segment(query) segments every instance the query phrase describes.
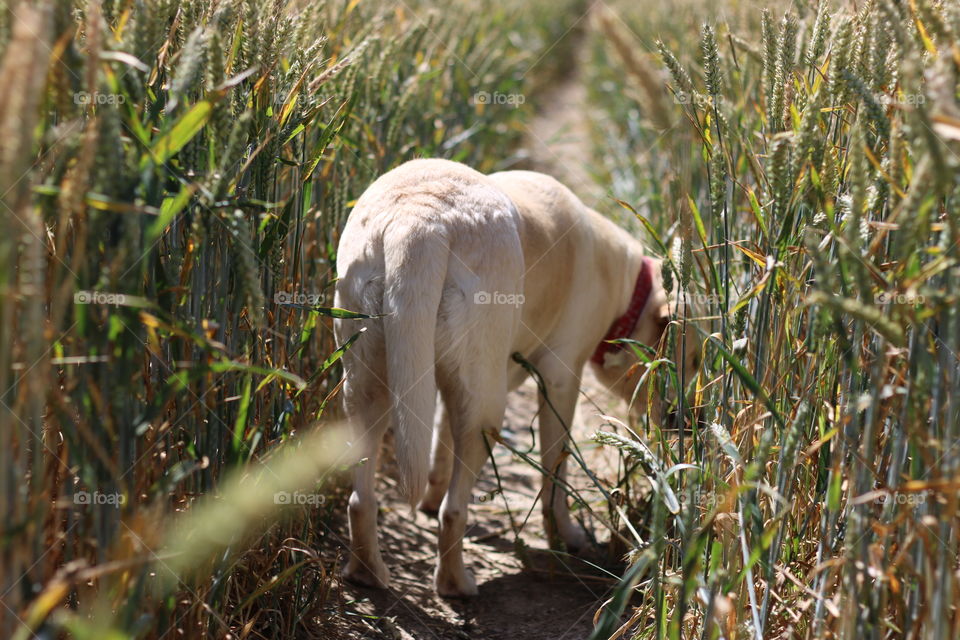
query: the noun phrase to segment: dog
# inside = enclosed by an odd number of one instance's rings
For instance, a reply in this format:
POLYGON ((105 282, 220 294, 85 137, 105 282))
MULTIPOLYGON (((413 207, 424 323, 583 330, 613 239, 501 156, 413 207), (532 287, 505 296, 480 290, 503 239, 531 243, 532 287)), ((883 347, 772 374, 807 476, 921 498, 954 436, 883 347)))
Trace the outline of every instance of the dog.
MULTIPOLYGON (((376 461, 383 434, 392 424, 404 497, 427 512, 439 512, 439 556, 434 587, 443 598, 476 596, 478 587, 462 559, 462 543, 472 488, 489 454, 483 433, 501 428, 508 391, 520 385, 528 373, 512 356, 518 352, 540 372, 546 392, 539 415, 543 475, 542 506, 549 533, 575 552, 588 543, 584 532, 571 518, 562 485, 565 475, 564 451, 578 396, 582 369, 590 361, 599 380, 624 398, 633 398, 639 376, 627 376, 637 359, 606 339, 629 338, 656 348, 671 317, 661 275, 661 261, 646 256, 639 241, 605 217, 584 205, 570 190, 548 175, 529 171, 508 171, 485 175, 462 164, 442 159, 415 159, 379 177, 356 202, 338 242, 335 306, 373 316, 367 319, 334 319, 335 336, 341 345, 363 326, 365 333, 343 354, 345 410, 364 464, 355 467, 349 506, 350 552, 343 576, 360 585, 386 588, 390 578, 377 541, 376 461)), ((689 381, 696 366, 696 341, 687 339, 673 361, 682 362, 689 381)), ((635 406, 642 411, 645 393, 635 406)))

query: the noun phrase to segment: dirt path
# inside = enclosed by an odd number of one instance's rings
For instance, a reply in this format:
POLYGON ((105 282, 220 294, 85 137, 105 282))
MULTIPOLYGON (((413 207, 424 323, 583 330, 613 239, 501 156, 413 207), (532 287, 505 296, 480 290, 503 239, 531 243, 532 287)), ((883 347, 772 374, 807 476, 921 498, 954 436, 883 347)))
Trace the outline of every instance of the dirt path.
MULTIPOLYGON (((414 512, 399 499, 394 482, 381 472, 380 538, 386 562, 392 573, 392 586, 387 592, 342 585, 341 611, 327 637, 410 639, 539 640, 584 639, 591 633, 593 615, 606 598, 622 567, 605 557, 603 528, 587 520, 589 533, 602 536, 595 547, 574 558, 549 552, 536 499, 540 484, 539 472, 503 446, 494 448, 494 458, 502 492, 498 492, 493 465, 488 464, 474 494, 465 541, 465 560, 476 576, 480 595, 471 601, 449 601, 436 597, 431 583, 436 556, 437 520, 414 512), (610 567, 606 573, 590 564, 610 567)), ((533 167, 557 176, 588 202, 602 194, 582 163, 590 156, 585 89, 575 66, 571 74, 540 99, 540 110, 530 123, 528 142, 533 167)), ((595 471, 614 473, 616 456, 591 444, 588 437, 604 423, 601 412, 624 416, 625 407, 603 390, 588 371, 572 433, 595 471)), ((536 415, 537 393, 532 380, 510 395, 502 436, 517 449, 539 457, 533 444, 530 426, 536 415)), ((601 497, 583 472, 575 468, 571 482, 595 502, 601 497)), ((346 541, 345 527, 335 535, 346 541)))
MULTIPOLYGON (((435 596, 431 580, 436 559, 437 520, 410 509, 400 498, 388 469, 381 476, 380 538, 386 563, 392 571, 391 588, 385 592, 342 584, 342 615, 338 615, 328 637, 404 640, 414 639, 535 640, 585 639, 592 629, 592 616, 607 597, 621 567, 610 563, 604 552, 606 537, 602 527, 587 519, 588 530, 601 538, 595 547, 575 557, 551 554, 544 536, 539 504, 535 502, 540 483, 538 472, 505 447, 499 445, 493 450, 502 493, 498 491, 493 465, 488 464, 475 490, 465 542, 465 559, 478 581, 479 597, 468 601, 448 601, 435 596), (606 566, 608 574, 590 565, 606 566)), ((616 456, 591 444, 588 437, 604 423, 599 410, 621 413, 623 408, 587 375, 573 435, 594 470, 615 469, 616 456)), ((536 412, 536 387, 530 382, 511 394, 502 436, 521 452, 532 448, 530 426, 536 412)), ((584 472, 575 468, 571 482, 593 503, 601 499, 584 472)), ((345 543, 347 535, 345 528, 336 534, 345 543)))
MULTIPOLYGON (((527 141, 532 169, 550 174, 561 180, 589 206, 594 206, 597 200, 603 196, 603 191, 591 176, 588 164, 592 155, 587 90, 582 77, 583 62, 577 62, 564 79, 538 100, 538 110, 527 127, 527 141)), ((585 48, 578 47, 577 57, 584 57, 585 48)), ((589 24, 589 20, 584 18, 584 24, 589 24)))

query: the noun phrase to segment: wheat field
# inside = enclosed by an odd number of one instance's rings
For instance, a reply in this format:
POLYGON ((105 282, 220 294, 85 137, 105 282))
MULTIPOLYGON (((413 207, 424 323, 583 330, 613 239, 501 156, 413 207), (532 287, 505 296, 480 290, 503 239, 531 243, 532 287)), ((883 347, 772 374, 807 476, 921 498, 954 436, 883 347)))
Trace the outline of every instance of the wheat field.
POLYGON ((354 201, 376 176, 412 157, 449 157, 484 171, 530 166, 528 125, 558 84, 579 82, 587 141, 581 167, 604 195, 595 206, 645 242, 699 311, 670 325, 668 343, 692 331, 702 347, 702 364, 694 379, 682 379, 663 353, 631 344, 656 403, 671 405, 628 425, 612 419, 587 441, 618 458, 590 491, 568 486, 576 511, 602 524, 616 561, 592 620, 592 638, 960 638, 960 360, 960 206, 960 4, 954 0, 784 1, 710 0, 456 0, 450 5, 422 0, 0 0, 0 516, 0 636, 12 638, 290 638, 405 637, 400 632, 361 636, 344 622, 351 604, 337 577, 343 549, 329 533, 342 525, 350 460, 339 409, 340 357, 362 334, 336 345, 331 320, 352 312, 331 306, 336 243, 354 201))

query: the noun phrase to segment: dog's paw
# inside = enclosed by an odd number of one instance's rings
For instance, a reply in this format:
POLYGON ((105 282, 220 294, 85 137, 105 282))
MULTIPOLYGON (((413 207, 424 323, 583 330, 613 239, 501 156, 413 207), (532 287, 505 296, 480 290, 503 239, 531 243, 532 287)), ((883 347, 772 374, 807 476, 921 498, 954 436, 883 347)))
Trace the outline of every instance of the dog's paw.
POLYGON ((436 485, 431 484, 428 488, 425 494, 418 505, 418 509, 422 512, 432 517, 437 517, 445 494, 446 489, 441 489, 436 485))
POLYGON ((429 490, 426 495, 421 500, 418 505, 418 510, 432 517, 437 517, 442 503, 443 497, 442 493, 439 497, 432 495, 429 490))
POLYGON ((548 545, 551 550, 565 552, 572 554, 577 554, 591 547, 591 543, 587 535, 583 529, 575 525, 571 525, 570 527, 562 531, 558 531, 553 528, 547 528, 547 535, 548 545))
POLYGON ((431 505, 421 502, 418 506, 418 510, 423 513, 433 518, 438 517, 439 511, 439 506, 435 506, 431 505))
POLYGON ((435 585, 438 595, 444 598, 468 598, 476 596, 478 592, 475 580, 472 574, 469 570, 464 570, 461 575, 455 575, 451 573, 445 574, 438 571, 435 577, 435 585))
POLYGON ((584 530, 575 526, 562 534, 562 539, 567 551, 573 555, 589 548, 590 542, 584 530))
POLYGON ((343 569, 342 574, 343 578, 352 583, 362 586, 374 588, 385 589, 389 587, 390 574, 388 569, 382 562, 378 563, 364 563, 359 561, 352 557, 343 569))

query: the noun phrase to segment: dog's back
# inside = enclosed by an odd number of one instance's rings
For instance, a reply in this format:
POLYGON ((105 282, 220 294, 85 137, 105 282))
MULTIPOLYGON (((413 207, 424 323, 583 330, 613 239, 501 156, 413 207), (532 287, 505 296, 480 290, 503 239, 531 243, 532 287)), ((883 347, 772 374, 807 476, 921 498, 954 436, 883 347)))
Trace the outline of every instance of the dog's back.
MULTIPOLYGON (((483 175, 461 164, 443 160, 413 160, 380 177, 359 199, 342 234, 337 260, 336 306, 384 318, 362 322, 368 331, 344 357, 348 385, 345 391, 348 413, 363 415, 373 405, 387 410, 396 421, 397 452, 407 496, 414 502, 425 487, 438 378, 445 400, 448 392, 461 405, 483 404, 485 396, 500 392, 490 389, 489 370, 498 365, 505 368, 520 316, 519 306, 508 302, 522 294, 523 263, 518 214, 512 202, 483 175), (495 344, 497 353, 488 353, 495 344)), ((357 321, 336 320, 337 339, 342 343, 359 329, 357 321)))

